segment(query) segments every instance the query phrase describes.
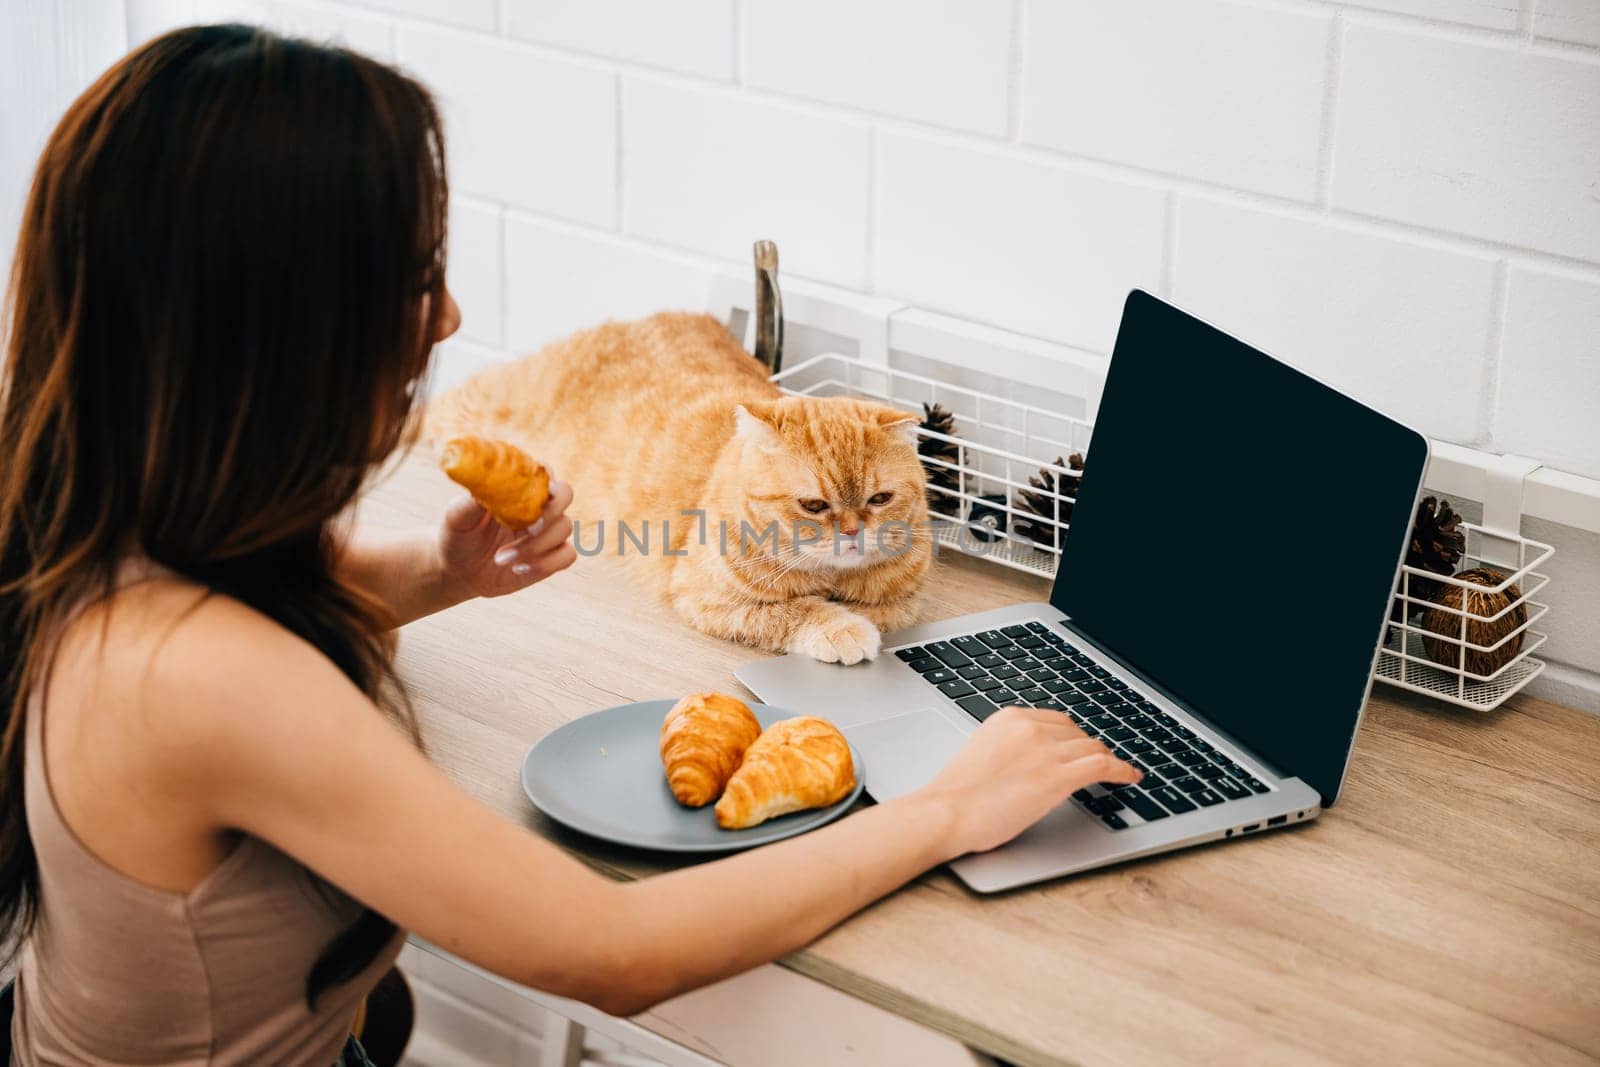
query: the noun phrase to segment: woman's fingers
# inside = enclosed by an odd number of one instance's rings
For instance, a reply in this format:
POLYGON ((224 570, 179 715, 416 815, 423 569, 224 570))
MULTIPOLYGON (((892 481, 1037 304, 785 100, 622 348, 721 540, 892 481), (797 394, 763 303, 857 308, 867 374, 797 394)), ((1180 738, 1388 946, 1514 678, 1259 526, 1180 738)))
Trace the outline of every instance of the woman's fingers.
POLYGON ((1060 760, 1069 779, 1082 785, 1094 782, 1133 783, 1142 778, 1142 773, 1130 764, 1114 756, 1102 741, 1089 737, 1071 717, 1056 710, 1016 706, 1002 710, 1014 719, 1026 723, 1034 730, 1040 730, 1050 746, 1048 751, 1060 760))
POLYGON ((577 557, 576 547, 569 543, 563 543, 551 551, 541 554, 527 562, 519 562, 512 565, 510 569, 513 574, 525 580, 524 584, 530 584, 548 577, 572 565, 577 557))
POLYGON ((550 484, 550 497, 541 513, 541 524, 547 523, 555 517, 562 514, 571 503, 573 499, 573 490, 570 484, 559 480, 552 480, 550 484))
POLYGON ((530 532, 497 552, 494 561, 501 566, 509 566, 514 574, 523 575, 532 573, 535 564, 542 558, 568 544, 573 530, 573 522, 563 514, 550 521, 544 521, 530 532))
POLYGON ((1070 716, 1056 710, 1015 705, 995 714, 1010 713, 1013 717, 1048 727, 1054 732, 1079 737, 1087 736, 1070 716))
POLYGON ((1089 737, 1069 716, 1047 709, 1028 709, 1035 716, 1049 716, 1043 719, 1035 718, 1060 738, 1058 752, 1070 783, 1074 783, 1073 788, 1096 782, 1134 784, 1143 777, 1143 772, 1113 755, 1107 745, 1098 739, 1089 737))
POLYGON ((1143 772, 1107 752, 1078 757, 1067 764, 1073 778, 1086 784, 1098 782, 1104 783, 1131 784, 1137 783, 1143 776, 1143 772))
POLYGON ((469 494, 462 494, 452 501, 445 514, 445 525, 451 531, 457 533, 468 533, 480 527, 488 517, 488 511, 469 494))
POLYGON ((1109 754, 1109 749, 1099 740, 1080 735, 1076 738, 1069 739, 1061 746, 1061 755, 1063 760, 1069 762, 1082 758, 1103 754, 1109 754))
POLYGON ((1049 728, 1055 732, 1067 731, 1073 734, 1082 735, 1081 731, 1070 717, 1056 710, 1030 707, 1022 705, 1013 705, 1000 709, 990 719, 1005 717, 1006 721, 1020 722, 1049 728))
POLYGON ((512 539, 495 553, 494 562, 501 566, 512 566, 523 563, 563 542, 572 534, 572 522, 563 514, 574 498, 571 484, 553 479, 550 484, 550 497, 536 522, 524 530, 516 531, 512 539))
POLYGON ((562 514, 551 520, 541 520, 541 523, 499 550, 494 558, 497 564, 504 565, 528 561, 550 551, 569 539, 573 530, 573 521, 562 514))

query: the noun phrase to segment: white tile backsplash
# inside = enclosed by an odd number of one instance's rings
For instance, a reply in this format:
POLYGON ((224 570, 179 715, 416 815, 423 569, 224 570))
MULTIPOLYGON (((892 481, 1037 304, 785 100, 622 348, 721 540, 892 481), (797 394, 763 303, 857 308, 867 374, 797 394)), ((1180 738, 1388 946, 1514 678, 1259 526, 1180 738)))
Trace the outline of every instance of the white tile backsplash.
POLYGON ((1155 289, 1160 283, 1166 192, 1146 186, 1125 183, 914 135, 879 133, 876 289, 930 308, 955 312, 1028 334, 1108 352, 1127 291, 1133 286, 1155 289))
POLYGON ((1519 268, 1511 271, 1499 378, 1499 443, 1510 451, 1543 459, 1552 465, 1600 479, 1600 279, 1563 276, 1531 268, 1519 268))
POLYGON ((501 246, 503 238, 502 209, 493 204, 473 201, 459 195, 452 199, 448 229, 447 284, 462 311, 461 337, 497 348, 504 343, 502 292, 504 258, 501 246))
POLYGON ((1175 299, 1187 309, 1433 436, 1466 441, 1483 436, 1486 380, 1480 370, 1488 352, 1494 263, 1489 257, 1459 254, 1420 244, 1187 196, 1178 207, 1175 299))
POLYGON ((681 255, 522 216, 508 219, 506 259, 508 303, 507 348, 520 355, 574 332, 611 319, 632 320, 662 309, 704 309, 711 272, 681 255))
MULTIPOLYGON (((1358 9, 1368 9, 1506 31, 1515 30, 1519 24, 1520 11, 1524 5, 1520 0, 1356 0, 1348 6, 1358 9)), ((1551 1, 1541 0, 1541 6, 1551 1)), ((1575 0, 1579 3, 1585 3, 1589 0, 1575 0)))
POLYGON ((1555 40, 1600 47, 1600 4, 1592 0, 1539 0, 1534 15, 1534 31, 1539 36, 1555 40))
POLYGON ((1023 140, 1055 149, 1307 201, 1317 192, 1323 103, 1332 15, 1198 0, 1167 0, 1108 4, 1098 0, 1055 0, 1029 7, 1024 40, 1025 64, 1022 85, 1023 140))
POLYGON ((494 29, 497 23, 496 7, 498 0, 349 0, 340 6, 373 9, 396 15, 407 16, 488 31, 494 29))
POLYGON ((997 135, 1005 133, 1008 119, 1008 84, 1012 5, 992 0, 751 0, 743 8, 745 31, 745 80, 748 85, 933 124, 997 135))
POLYGON ((510 205, 607 227, 615 222, 616 138, 616 75, 591 63, 546 58, 519 46, 427 26, 404 24, 398 30, 397 51, 400 63, 431 86, 444 112, 452 183, 462 191, 510 205))
POLYGON ((623 133, 625 146, 623 168, 624 230, 629 234, 747 263, 755 239, 773 239, 778 243, 785 271, 849 286, 865 282, 869 132, 865 123, 747 97, 728 90, 681 84, 645 77, 629 77, 624 84, 623 133))
POLYGON ((1600 263, 1600 61, 1578 58, 1355 24, 1346 35, 1333 157, 1331 199, 1336 208, 1600 263))
POLYGON ((734 70, 733 39, 735 0, 594 0, 501 0, 509 36, 547 45, 720 79, 731 79, 734 70))

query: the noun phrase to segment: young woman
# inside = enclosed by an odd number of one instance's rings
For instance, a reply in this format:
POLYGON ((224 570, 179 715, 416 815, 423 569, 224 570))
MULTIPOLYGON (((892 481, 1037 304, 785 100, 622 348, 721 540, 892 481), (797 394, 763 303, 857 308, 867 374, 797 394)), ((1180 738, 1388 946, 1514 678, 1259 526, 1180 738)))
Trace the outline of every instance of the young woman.
POLYGON ((332 1063, 343 1054, 353 1015, 410 930, 500 975, 622 1015, 785 954, 934 864, 1007 841, 1085 783, 1137 776, 1059 714, 1011 709, 991 717, 931 786, 794 840, 632 884, 616 884, 468 798, 426 760, 389 657, 388 629, 470 597, 512 594, 573 563, 565 485, 532 531, 509 532, 464 500, 429 534, 375 544, 337 525, 370 473, 402 443, 431 349, 459 320, 444 281, 446 187, 440 122, 426 90, 401 74, 360 56, 235 26, 180 30, 139 49, 99 79, 68 111, 46 147, 26 210, 9 290, 9 348, 0 390, 0 937, 19 951, 14 1036, 16 1063, 332 1063))

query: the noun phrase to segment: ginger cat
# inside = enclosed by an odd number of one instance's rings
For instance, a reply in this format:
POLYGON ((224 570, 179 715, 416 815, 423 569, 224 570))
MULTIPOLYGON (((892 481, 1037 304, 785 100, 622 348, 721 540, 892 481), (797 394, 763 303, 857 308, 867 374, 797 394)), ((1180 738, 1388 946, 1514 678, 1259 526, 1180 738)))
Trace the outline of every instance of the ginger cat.
POLYGON ((925 475, 913 442, 917 415, 856 399, 784 397, 757 362, 709 315, 663 312, 638 323, 611 323, 573 336, 519 361, 489 368, 429 405, 426 432, 435 445, 459 433, 475 433, 519 443, 573 485, 576 540, 583 554, 619 555, 697 630, 762 648, 846 663, 873 658, 880 646, 880 630, 907 626, 916 614, 913 601, 931 562, 925 475))

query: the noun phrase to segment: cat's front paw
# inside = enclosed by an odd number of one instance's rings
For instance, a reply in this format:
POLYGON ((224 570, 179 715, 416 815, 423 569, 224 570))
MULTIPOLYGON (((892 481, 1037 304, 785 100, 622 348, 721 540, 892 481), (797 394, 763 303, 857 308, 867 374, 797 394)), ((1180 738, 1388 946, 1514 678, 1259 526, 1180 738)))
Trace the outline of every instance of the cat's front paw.
POLYGON ((788 652, 807 655, 822 662, 838 662, 846 665, 872 659, 879 652, 881 637, 878 628, 866 618, 847 609, 802 623, 789 644, 788 652))

